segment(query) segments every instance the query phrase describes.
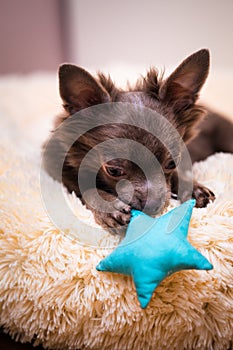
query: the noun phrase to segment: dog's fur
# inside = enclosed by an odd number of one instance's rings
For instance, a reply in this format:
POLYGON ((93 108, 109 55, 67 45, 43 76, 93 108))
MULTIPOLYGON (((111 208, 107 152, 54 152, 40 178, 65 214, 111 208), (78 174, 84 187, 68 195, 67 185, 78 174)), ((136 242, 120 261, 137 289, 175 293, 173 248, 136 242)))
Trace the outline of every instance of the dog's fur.
MULTIPOLYGON (((144 130, 128 125, 132 116, 118 124, 101 126, 81 136, 71 147, 66 156, 63 168, 62 181, 70 192, 74 191, 93 212, 97 222, 103 226, 114 230, 128 223, 130 219, 130 212, 132 208, 143 210, 147 202, 146 211, 150 213, 159 212, 168 202, 172 193, 178 193, 178 181, 176 167, 176 162, 182 150, 178 150, 177 159, 172 159, 164 145, 152 135, 144 130), (109 211, 102 211, 99 202, 99 198, 94 190, 88 186, 88 179, 92 172, 92 163, 85 170, 83 176, 85 180, 85 196, 81 193, 77 179, 81 161, 88 152, 99 143, 115 138, 128 139, 141 143, 150 150, 159 162, 163 170, 165 182, 161 181, 161 174, 154 172, 148 181, 139 166, 130 161, 131 149, 125 149, 126 155, 125 159, 117 157, 105 163, 104 154, 95 153, 95 162, 98 157, 100 167, 96 180, 96 186, 98 193, 109 205, 109 211), (132 185, 134 190, 131 199, 126 195, 132 185), (126 181, 121 181, 121 189, 116 188, 119 180, 129 180, 131 185, 126 181)), ((69 121, 71 115, 88 107, 108 102, 127 102, 149 108, 164 116, 175 127, 186 144, 190 143, 191 156, 193 160, 199 160, 217 151, 233 151, 232 138, 232 125, 226 121, 219 124, 219 116, 208 113, 208 120, 213 119, 213 124, 204 122, 202 131, 193 142, 197 130, 196 126, 200 123, 206 112, 203 107, 196 104, 199 92, 207 77, 209 68, 209 51, 204 49, 195 53, 182 62, 174 72, 166 79, 153 68, 148 71, 146 77, 139 79, 135 86, 124 90, 117 88, 110 77, 99 73, 97 79, 83 69, 69 64, 62 65, 59 72, 60 88, 60 94, 64 104, 65 113, 57 118, 55 125, 55 129, 65 120, 69 121), (219 132, 221 127, 223 132, 227 131, 228 135, 225 139, 225 145, 221 145, 221 136, 219 132)), ((60 135, 53 144, 53 151, 47 151, 45 166, 50 175, 56 178, 54 154, 63 153, 63 145, 67 136, 60 135)), ((215 200, 213 192, 194 181, 192 196, 196 199, 197 208, 206 206, 210 200, 215 200)), ((150 159, 143 159, 145 167, 149 167, 150 159)), ((171 137, 168 132, 168 141, 171 142, 171 137)), ((73 125, 71 121, 71 128, 73 133, 73 125)))

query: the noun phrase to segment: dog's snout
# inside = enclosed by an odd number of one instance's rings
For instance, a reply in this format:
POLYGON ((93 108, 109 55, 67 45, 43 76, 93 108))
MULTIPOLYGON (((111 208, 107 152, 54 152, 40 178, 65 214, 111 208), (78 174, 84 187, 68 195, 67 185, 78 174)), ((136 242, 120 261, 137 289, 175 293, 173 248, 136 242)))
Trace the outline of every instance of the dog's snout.
POLYGON ((167 188, 166 183, 156 180, 158 181, 146 181, 139 186, 135 186, 134 189, 133 195, 127 203, 129 204, 132 209, 136 209, 144 212, 150 215, 154 215, 161 212, 164 208, 167 203, 167 188))
POLYGON ((148 199, 145 204, 143 211, 150 215, 156 214, 162 210, 163 203, 161 199, 161 198, 157 199, 148 199))
POLYGON ((151 215, 161 212, 165 204, 166 190, 166 184, 158 181, 147 181, 147 192, 144 198, 143 203, 143 211, 148 214, 151 215))
POLYGON ((146 196, 145 198, 141 198, 134 202, 135 203, 130 203, 131 207, 138 210, 142 211, 149 215, 153 215, 161 211, 163 207, 163 200, 162 202, 161 198, 155 199, 156 198, 150 199, 149 200, 146 196))

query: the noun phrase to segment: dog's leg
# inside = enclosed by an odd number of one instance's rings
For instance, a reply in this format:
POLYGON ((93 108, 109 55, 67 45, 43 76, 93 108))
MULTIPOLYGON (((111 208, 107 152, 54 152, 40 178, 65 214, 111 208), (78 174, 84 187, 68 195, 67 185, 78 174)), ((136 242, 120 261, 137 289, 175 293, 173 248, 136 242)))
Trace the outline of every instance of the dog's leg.
POLYGON ((131 207, 127 204, 123 202, 114 195, 110 193, 100 190, 90 189, 83 193, 82 200, 86 207, 92 211, 94 215, 96 222, 106 229, 110 229, 113 233, 122 234, 126 231, 126 226, 129 222, 131 217, 131 207))
POLYGON ((202 185, 195 181, 194 180, 193 187, 192 197, 195 199, 196 199, 196 207, 200 208, 205 207, 206 207, 208 203, 215 200, 215 196, 213 192, 208 188, 202 185))
POLYGON ((197 161, 200 161, 205 159, 209 156, 217 152, 233 153, 233 123, 220 115, 216 113, 209 111, 205 119, 201 123, 199 127, 200 131, 196 138, 193 139, 187 146, 193 163, 197 161))
POLYGON ((178 179, 178 175, 175 171, 171 179, 171 189, 172 195, 182 202, 186 201, 186 200, 190 199, 190 189, 192 192, 192 196, 196 201, 196 207, 200 208, 205 207, 206 207, 208 203, 214 200, 215 200, 215 196, 213 192, 211 190, 194 180, 193 183, 190 183, 190 180, 184 177, 180 178, 180 176, 178 179))

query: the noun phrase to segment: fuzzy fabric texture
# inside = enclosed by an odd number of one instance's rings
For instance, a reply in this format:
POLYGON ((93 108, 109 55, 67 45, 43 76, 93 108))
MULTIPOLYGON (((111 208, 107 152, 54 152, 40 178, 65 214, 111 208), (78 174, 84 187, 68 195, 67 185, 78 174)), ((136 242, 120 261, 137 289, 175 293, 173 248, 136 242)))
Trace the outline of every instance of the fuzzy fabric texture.
MULTIPOLYGON (((217 154, 204 161, 194 165, 194 174, 197 179, 216 193, 216 201, 203 209, 194 209, 190 226, 188 239, 214 266, 213 271, 181 271, 170 276, 157 288, 148 307, 142 311, 139 305, 133 283, 130 277, 96 271, 96 265, 112 250, 111 246, 117 245, 117 239, 98 227, 95 223, 92 214, 84 208, 74 196, 67 195, 73 211, 91 226, 99 232, 99 240, 94 247, 79 243, 79 234, 70 222, 63 223, 63 233, 51 222, 44 207, 40 192, 40 145, 50 127, 51 116, 57 112, 53 106, 56 100, 56 80, 48 75, 19 78, 1 79, 0 86, 2 100, 0 107, 1 114, 0 185, 0 325, 15 338, 23 342, 28 341, 53 349, 117 350, 192 349, 224 350, 233 347, 233 171, 233 155, 217 154), (28 93, 32 96, 30 102, 30 107, 21 103, 28 100, 28 93)), ((61 186, 47 177, 51 189, 61 186)))

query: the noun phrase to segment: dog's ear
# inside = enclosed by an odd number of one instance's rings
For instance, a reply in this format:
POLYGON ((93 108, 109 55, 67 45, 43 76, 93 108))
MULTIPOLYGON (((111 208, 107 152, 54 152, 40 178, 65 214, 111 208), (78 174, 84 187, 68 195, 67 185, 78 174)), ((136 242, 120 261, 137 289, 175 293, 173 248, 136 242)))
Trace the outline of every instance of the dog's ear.
POLYGON ((60 95, 64 103, 64 107, 69 114, 72 114, 80 110, 88 107, 94 105, 110 101, 110 96, 100 83, 89 73, 83 69, 74 65, 69 64, 65 64, 59 67, 59 85, 60 95))
POLYGON ((195 136, 196 132, 195 126, 198 124, 204 115, 204 110, 195 105, 199 92, 205 81, 208 75, 209 67, 209 51, 204 48, 185 59, 178 67, 160 86, 159 93, 159 99, 164 104, 172 108, 175 120, 174 121, 175 125, 185 142, 187 142, 195 136))
POLYGON ((209 67, 209 51, 204 48, 185 59, 171 75, 165 80, 161 86, 159 93, 160 100, 164 101, 173 106, 173 107, 177 113, 181 110, 186 109, 193 105, 198 97, 198 94, 208 75, 209 67))

